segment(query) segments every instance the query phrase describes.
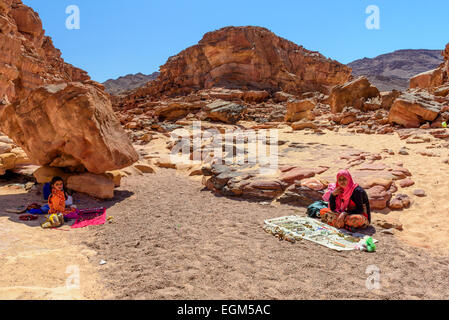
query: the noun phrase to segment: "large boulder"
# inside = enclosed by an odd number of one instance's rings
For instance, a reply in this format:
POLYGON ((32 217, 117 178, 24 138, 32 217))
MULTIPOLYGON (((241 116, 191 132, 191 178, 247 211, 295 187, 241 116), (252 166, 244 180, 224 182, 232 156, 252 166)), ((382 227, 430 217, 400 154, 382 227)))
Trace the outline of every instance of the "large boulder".
POLYGON ((437 68, 417 75, 410 79, 410 89, 425 89, 431 92, 434 92, 436 88, 449 83, 449 44, 447 44, 445 50, 441 52, 445 61, 437 68))
POLYGON ((15 143, 23 149, 33 163, 45 166, 68 167, 82 167, 94 173, 100 173, 129 166, 138 159, 137 155, 120 124, 114 114, 109 97, 104 91, 104 87, 90 79, 86 72, 65 63, 61 56, 61 52, 53 46, 51 38, 46 37, 38 14, 18 0, 0 0, 0 130, 13 139, 15 143))
POLYGON ((63 167, 84 167, 89 171, 98 174, 117 169, 125 168, 138 160, 138 156, 132 145, 114 114, 108 95, 97 87, 92 85, 77 83, 49 85, 36 89, 19 105, 11 105, 0 110, 0 128, 26 152, 34 163, 44 166, 63 167))
POLYGON ((385 92, 381 92, 381 98, 382 102, 381 104, 382 108, 386 110, 390 110, 394 102, 401 94, 401 92, 396 90, 392 90, 394 91, 385 92))
POLYGON ((52 167, 41 167, 34 171, 33 175, 38 183, 41 184, 49 183, 55 177, 61 177, 66 183, 69 176, 69 175, 61 169, 60 168, 52 167))
POLYGON ((428 121, 432 122, 437 118, 443 107, 443 105, 434 100, 434 96, 425 92, 420 92, 416 91, 414 92, 408 92, 404 93, 398 98, 396 100, 390 110, 389 117, 389 122, 398 124, 408 128, 419 128, 422 122, 428 121))
POLYGON ((380 93, 378 89, 370 83, 366 77, 360 77, 342 85, 338 85, 332 88, 328 101, 331 107, 332 113, 341 113, 346 106, 352 106, 361 109, 365 101, 372 98, 380 97, 380 93))
POLYGON ((421 89, 427 89, 437 87, 444 83, 444 74, 442 69, 441 68, 437 68, 432 70, 421 73, 417 75, 410 79, 410 89, 420 88, 421 89))
POLYGON ((220 121, 229 124, 234 124, 241 120, 245 111, 246 107, 242 105, 230 102, 222 101, 220 100, 207 105, 204 110, 207 114, 207 118, 216 121, 220 121))
POLYGON ((295 122, 299 121, 303 119, 314 120, 315 118, 312 112, 316 105, 312 99, 305 99, 307 100, 291 101, 287 103, 287 112, 285 118, 285 122, 295 122))
POLYGON ((104 175, 97 175, 89 173, 85 173, 83 174, 70 176, 67 180, 67 188, 78 192, 87 194, 95 197, 101 199, 112 199, 114 196, 114 190, 115 184, 113 180, 109 178, 104 175))
POLYGON ((172 102, 167 104, 163 104, 159 106, 155 110, 155 114, 161 121, 168 120, 176 120, 184 117, 190 113, 198 111, 202 108, 202 105, 197 103, 181 102, 172 102))

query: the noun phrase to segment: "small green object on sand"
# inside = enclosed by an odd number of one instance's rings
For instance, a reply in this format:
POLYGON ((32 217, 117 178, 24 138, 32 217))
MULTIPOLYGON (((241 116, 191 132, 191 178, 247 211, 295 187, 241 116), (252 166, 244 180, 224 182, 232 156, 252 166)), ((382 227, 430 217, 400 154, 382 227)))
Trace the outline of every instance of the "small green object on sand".
POLYGON ((371 237, 367 239, 366 242, 367 251, 371 253, 376 251, 376 246, 372 237, 371 237))

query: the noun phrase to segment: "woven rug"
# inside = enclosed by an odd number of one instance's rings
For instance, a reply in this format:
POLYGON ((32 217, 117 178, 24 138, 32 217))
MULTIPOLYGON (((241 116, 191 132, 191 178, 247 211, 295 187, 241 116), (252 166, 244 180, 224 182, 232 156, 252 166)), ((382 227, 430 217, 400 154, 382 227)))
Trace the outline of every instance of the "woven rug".
POLYGON ((93 208, 95 209, 91 209, 79 210, 78 218, 71 228, 81 228, 89 226, 97 225, 101 225, 105 223, 106 221, 106 208, 93 208))
POLYGON ((370 236, 358 233, 351 233, 346 230, 340 230, 323 223, 318 220, 306 217, 294 216, 285 217, 267 220, 265 222, 264 230, 269 233, 275 236, 289 237, 296 240, 307 240, 338 251, 348 251, 355 250, 360 246, 365 243, 370 236))

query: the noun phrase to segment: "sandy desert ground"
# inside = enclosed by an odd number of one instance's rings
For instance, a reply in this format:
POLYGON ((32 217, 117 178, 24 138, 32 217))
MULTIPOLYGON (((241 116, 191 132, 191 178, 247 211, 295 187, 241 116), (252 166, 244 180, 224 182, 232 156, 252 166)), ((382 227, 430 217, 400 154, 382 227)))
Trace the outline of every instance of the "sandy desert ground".
MULTIPOLYGON (((183 172, 161 168, 156 174, 127 178, 116 192, 116 200, 103 202, 78 194, 76 200, 80 207, 106 206, 113 220, 103 226, 74 230, 65 225, 61 230, 44 231, 38 227, 38 222, 23 223, 13 214, 5 213, 5 209, 39 200, 39 195, 3 186, 0 205, 2 229, 0 295, 3 299, 293 299, 419 299, 446 298, 449 292, 446 285, 449 274, 447 201, 445 194, 449 183, 447 171, 441 157, 424 157, 413 152, 423 149, 425 145, 407 145, 411 150, 408 156, 395 155, 383 161, 402 162, 412 173, 416 185, 404 191, 413 197, 410 191, 416 188, 424 189, 428 196, 424 198, 413 198, 414 203, 410 209, 399 212, 376 212, 373 217, 392 216, 403 224, 405 231, 384 232, 377 226, 374 237, 380 241, 375 255, 359 252, 339 253, 308 242, 291 243, 279 241, 261 230, 265 219, 295 214, 304 214, 306 209, 277 204, 267 205, 214 195, 203 187, 198 178, 187 177, 183 172), (381 290, 366 290, 366 267, 376 265, 381 271, 381 290), (66 289, 67 266, 79 266, 81 279, 79 289, 66 289), (106 264, 100 265, 102 259, 106 264)), ((335 146, 350 146, 377 153, 384 149, 399 150, 405 143, 393 135, 371 136, 328 133, 320 136, 315 135, 282 133, 280 139, 320 142, 335 146)))

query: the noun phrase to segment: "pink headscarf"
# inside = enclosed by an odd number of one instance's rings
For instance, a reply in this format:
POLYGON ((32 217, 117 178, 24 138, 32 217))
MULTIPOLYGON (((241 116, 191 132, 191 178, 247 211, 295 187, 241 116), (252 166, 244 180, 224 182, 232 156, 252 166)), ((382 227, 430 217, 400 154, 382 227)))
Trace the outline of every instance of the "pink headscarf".
POLYGON ((343 176, 347 179, 348 183, 342 194, 338 195, 336 199, 336 212, 343 212, 347 210, 350 202, 350 199, 354 191, 359 185, 354 182, 352 177, 348 170, 340 170, 337 175, 337 183, 329 185, 327 193, 323 196, 323 200, 327 202, 329 201, 331 195, 335 189, 341 187, 338 183, 338 179, 343 176))

